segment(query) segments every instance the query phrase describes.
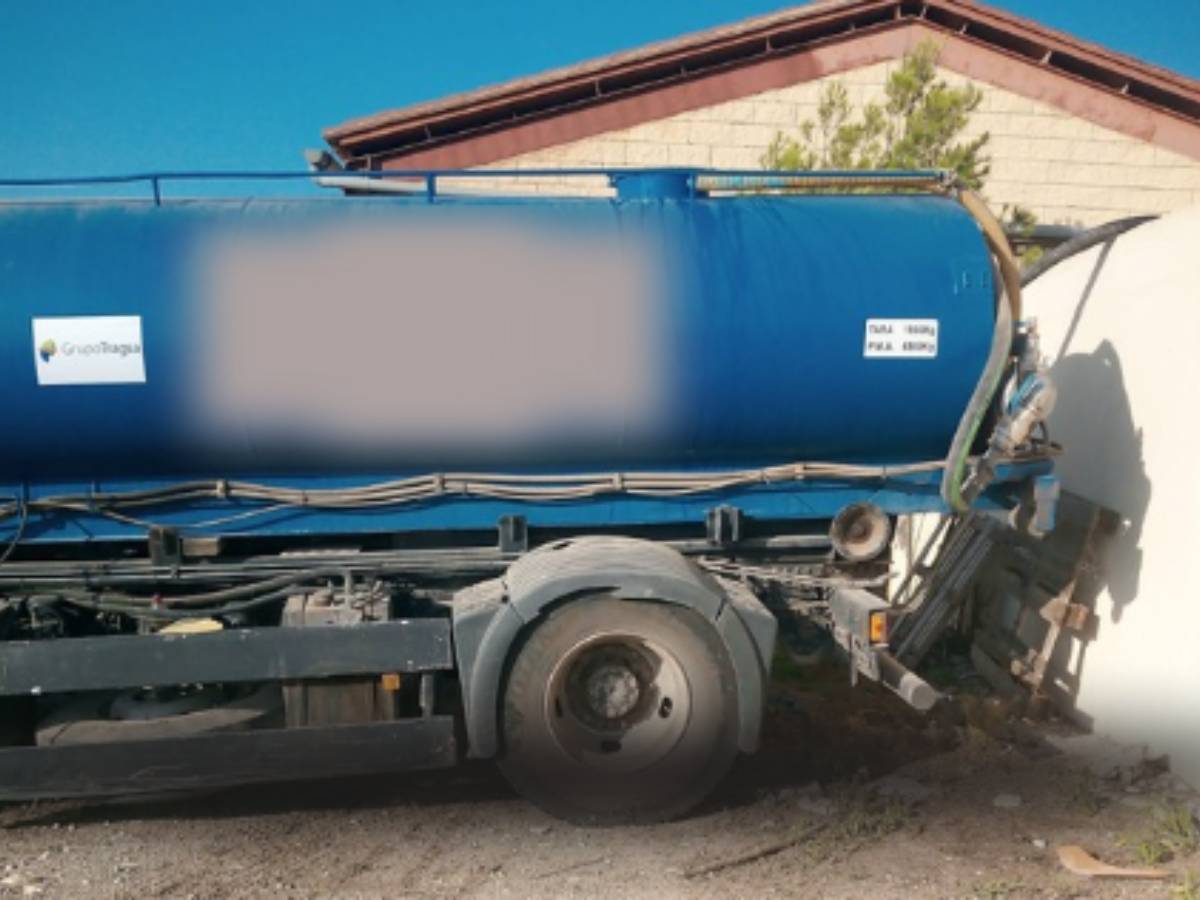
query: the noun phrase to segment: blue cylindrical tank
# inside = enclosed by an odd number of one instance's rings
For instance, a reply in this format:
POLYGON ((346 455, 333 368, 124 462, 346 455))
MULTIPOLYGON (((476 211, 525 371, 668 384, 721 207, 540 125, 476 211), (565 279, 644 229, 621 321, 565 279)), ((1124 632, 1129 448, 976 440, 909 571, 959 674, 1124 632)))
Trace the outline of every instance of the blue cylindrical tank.
POLYGON ((13 204, 0 207, 0 400, 0 481, 307 471, 426 470, 485 463, 510 469, 763 463, 803 460, 899 462, 942 457, 988 353, 995 310, 991 261, 979 229, 957 202, 941 196, 851 194, 833 196, 643 197, 618 199, 382 198, 233 202, 13 204))

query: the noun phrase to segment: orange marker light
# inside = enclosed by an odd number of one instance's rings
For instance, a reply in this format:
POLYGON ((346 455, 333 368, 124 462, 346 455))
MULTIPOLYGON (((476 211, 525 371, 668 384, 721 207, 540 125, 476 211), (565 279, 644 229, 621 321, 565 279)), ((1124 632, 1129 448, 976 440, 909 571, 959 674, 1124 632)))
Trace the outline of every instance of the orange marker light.
POLYGON ((399 690, 401 685, 401 676, 397 673, 383 673, 380 679, 380 686, 384 691, 395 692, 399 690))
POLYGON ((889 622, 886 610, 880 610, 871 613, 869 617, 869 641, 873 644, 882 644, 888 641, 889 622))

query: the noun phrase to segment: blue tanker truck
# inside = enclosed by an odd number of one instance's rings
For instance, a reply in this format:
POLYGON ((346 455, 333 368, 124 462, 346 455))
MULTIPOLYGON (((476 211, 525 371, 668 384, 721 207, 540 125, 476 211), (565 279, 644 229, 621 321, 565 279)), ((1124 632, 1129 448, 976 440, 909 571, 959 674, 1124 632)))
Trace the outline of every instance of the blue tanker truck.
POLYGON ((1053 524, 1053 447, 1040 426, 1053 401, 1004 236, 981 203, 940 172, 806 174, 655 170, 608 172, 614 195, 589 198, 449 193, 444 182, 480 173, 390 173, 415 189, 311 199, 163 199, 155 175, 153 200, 2 202, 0 218, 0 799, 99 795, 450 766, 464 757, 494 759, 517 790, 553 813, 579 821, 644 821, 679 815, 704 799, 740 754, 756 750, 779 621, 803 615, 833 632, 854 676, 878 680, 920 709, 938 694, 911 669, 986 532, 1025 509, 1032 528, 1053 524), (889 589, 889 539, 898 516, 947 512, 938 559, 889 589))

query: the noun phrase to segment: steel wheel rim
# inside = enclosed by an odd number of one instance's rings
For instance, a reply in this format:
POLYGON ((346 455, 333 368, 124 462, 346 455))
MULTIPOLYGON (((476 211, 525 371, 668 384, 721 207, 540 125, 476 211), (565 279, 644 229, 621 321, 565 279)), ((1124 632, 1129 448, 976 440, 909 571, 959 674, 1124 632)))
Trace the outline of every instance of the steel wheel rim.
POLYGON ((615 632, 594 635, 574 645, 558 662, 550 676, 545 697, 544 714, 558 751, 569 759, 590 769, 619 773, 639 771, 668 756, 681 740, 691 717, 692 693, 685 672, 677 657, 659 643, 637 635, 615 632))

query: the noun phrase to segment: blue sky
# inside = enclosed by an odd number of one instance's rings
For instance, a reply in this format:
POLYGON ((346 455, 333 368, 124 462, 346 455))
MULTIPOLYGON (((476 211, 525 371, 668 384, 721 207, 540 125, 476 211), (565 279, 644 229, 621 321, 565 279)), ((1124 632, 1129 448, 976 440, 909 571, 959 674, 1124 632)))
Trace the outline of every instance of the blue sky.
MULTIPOLYGON (((468 89, 782 8, 769 0, 607 0, 601 4, 545 0, 414 3, 397 0, 354 0, 350 3, 306 0, 0 0, 0 177, 95 174, 154 169, 302 169, 301 149, 320 145, 320 129, 352 117, 468 89)), ((1158 0, 1151 4, 1112 0, 1000 0, 999 6, 1191 76, 1200 78, 1200 18, 1196 0, 1158 0)))

